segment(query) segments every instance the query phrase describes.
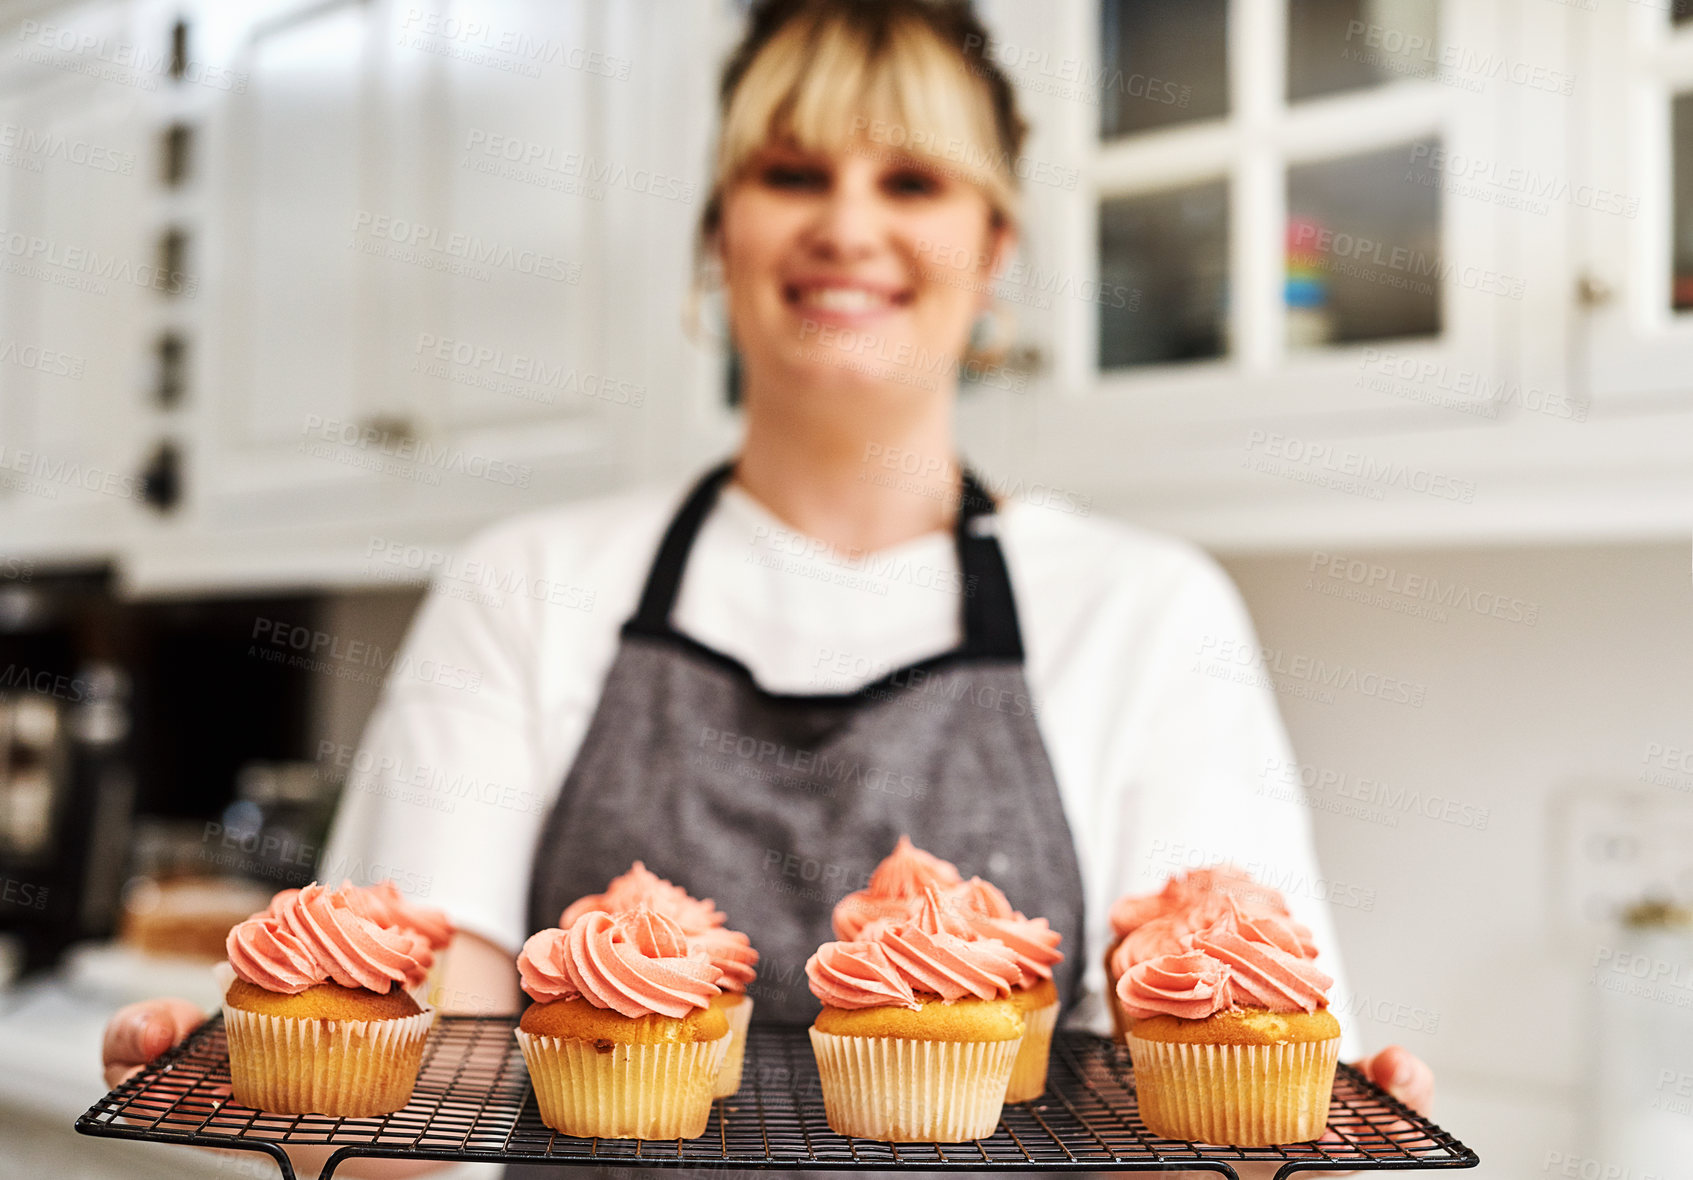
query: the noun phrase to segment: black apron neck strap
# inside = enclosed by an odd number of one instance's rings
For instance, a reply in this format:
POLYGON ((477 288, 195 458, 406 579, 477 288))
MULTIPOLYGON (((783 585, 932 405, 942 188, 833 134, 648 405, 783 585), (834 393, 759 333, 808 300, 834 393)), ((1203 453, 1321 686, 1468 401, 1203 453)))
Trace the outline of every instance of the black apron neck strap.
POLYGON ((729 460, 710 470, 695 484, 667 527, 649 572, 636 614, 626 624, 626 630, 648 635, 670 634, 670 620, 691 546, 723 485, 732 475, 735 461, 729 460))
MULTIPOLYGON (((1023 660, 1023 650, 1009 575, 996 535, 998 520, 994 500, 967 466, 962 472, 962 494, 954 533, 961 573, 962 618, 964 641, 959 654, 972 657, 1023 660)), ((625 625, 624 632, 653 636, 674 635, 670 622, 691 547, 719 493, 734 471, 733 459, 708 471, 693 487, 666 529, 653 562, 635 615, 625 625)))
POLYGON ((1001 658, 1022 662, 1024 654, 1010 577, 997 536, 1000 521, 993 498, 967 466, 962 472, 962 494, 954 533, 961 573, 963 655, 978 658, 1001 658))

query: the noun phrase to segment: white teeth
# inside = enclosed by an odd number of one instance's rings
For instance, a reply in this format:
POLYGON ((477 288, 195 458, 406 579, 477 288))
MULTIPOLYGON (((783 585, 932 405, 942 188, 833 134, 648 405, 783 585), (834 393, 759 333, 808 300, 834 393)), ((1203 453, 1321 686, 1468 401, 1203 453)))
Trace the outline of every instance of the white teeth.
POLYGON ((813 287, 802 290, 799 301, 804 305, 826 311, 845 313, 858 313, 885 306, 888 301, 885 296, 859 288, 827 287, 813 287))

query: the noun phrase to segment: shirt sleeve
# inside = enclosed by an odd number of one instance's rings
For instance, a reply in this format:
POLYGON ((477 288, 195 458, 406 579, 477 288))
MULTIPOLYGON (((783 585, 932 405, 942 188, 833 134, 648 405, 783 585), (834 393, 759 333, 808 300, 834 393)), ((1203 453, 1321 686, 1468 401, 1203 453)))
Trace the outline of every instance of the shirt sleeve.
MULTIPOLYGON (((388 673, 383 696, 347 766, 345 785, 320 867, 319 878, 336 884, 344 877, 361 884, 391 876, 404 892, 444 908, 457 925, 516 952, 527 933, 526 896, 537 837, 557 784, 539 783, 533 725, 532 621, 525 597, 478 594, 473 583, 463 578, 440 581, 431 589, 388 673)), ((497 534, 471 542, 452 557, 458 568, 523 570, 524 554, 497 534)))
MULTIPOLYGON (((1288 738, 1250 617, 1232 581, 1209 557, 1195 552, 1169 596, 1144 658, 1134 662, 1139 680, 1130 697, 1145 704, 1131 711, 1110 777, 1119 805, 1106 906, 1123 894, 1155 891, 1173 873, 1228 861, 1283 893, 1295 918, 1310 927, 1319 951, 1317 966, 1334 978, 1329 1007, 1342 1025, 1342 1059, 1355 1060, 1360 1048, 1330 905, 1372 902, 1374 897, 1324 877, 1317 864, 1308 812, 1288 738)), ((1104 989, 1103 962, 1088 965, 1096 987, 1104 989)), ((1109 923, 1100 913, 1091 924, 1109 940, 1109 923)), ((1108 1009, 1097 1020, 1100 1031, 1109 1031, 1108 1009)))

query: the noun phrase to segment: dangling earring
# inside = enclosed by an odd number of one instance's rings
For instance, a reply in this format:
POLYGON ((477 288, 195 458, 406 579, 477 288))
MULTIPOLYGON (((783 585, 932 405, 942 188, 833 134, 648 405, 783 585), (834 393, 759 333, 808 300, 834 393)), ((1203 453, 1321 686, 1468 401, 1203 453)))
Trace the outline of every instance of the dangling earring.
POLYGON ((1003 364, 1012 345, 1015 331, 1015 323, 1010 311, 996 299, 979 313, 972 325, 970 340, 963 358, 966 375, 979 375, 982 371, 996 368, 1003 364))
POLYGON ((725 292, 720 265, 709 263, 696 267, 693 280, 688 291, 683 311, 683 324, 685 335, 698 346, 719 348, 732 346, 725 292))

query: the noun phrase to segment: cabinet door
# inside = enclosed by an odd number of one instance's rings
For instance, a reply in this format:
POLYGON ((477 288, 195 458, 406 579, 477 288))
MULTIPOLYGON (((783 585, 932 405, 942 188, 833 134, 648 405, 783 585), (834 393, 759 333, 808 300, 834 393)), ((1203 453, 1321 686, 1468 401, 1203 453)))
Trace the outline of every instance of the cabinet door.
POLYGON ((408 273, 394 287, 385 335, 390 389, 405 389, 439 434, 530 473, 533 489, 522 497, 494 487, 467 488, 454 507, 492 513, 510 503, 600 487, 634 472, 653 428, 686 429, 691 359, 680 325, 693 223, 703 198, 713 64, 701 32, 716 28, 710 3, 673 4, 654 0, 459 0, 434 11, 396 10, 401 31, 392 41, 391 101, 409 117, 395 119, 398 189, 407 213, 463 243, 463 266, 408 273))
POLYGON ((262 526, 271 514, 292 519, 406 499, 406 484, 383 475, 404 465, 393 453, 405 424, 376 419, 370 394, 374 369, 371 326, 378 321, 385 254, 415 248, 395 240, 381 192, 386 146, 371 116, 372 8, 350 1, 277 10, 230 39, 235 70, 247 80, 244 92, 230 94, 212 118, 207 155, 216 174, 206 232, 218 266, 218 295, 206 336, 212 351, 204 448, 198 470, 213 516, 262 526))
POLYGON ((1682 406, 1693 406, 1693 12, 1686 5, 1642 4, 1607 5, 1587 15, 1584 48, 1590 76, 1627 80, 1593 90, 1582 128, 1584 174, 1572 197, 1579 211, 1577 223, 1580 293, 1587 305, 1580 373, 1597 405, 1640 399, 1662 403, 1666 395, 1682 406))
POLYGON ((379 377, 382 397, 401 400, 429 437, 464 453, 499 476, 424 489, 432 513, 485 518, 531 504, 542 487, 567 479, 578 464, 602 465, 619 412, 617 380, 604 362, 606 288, 602 246, 607 203, 623 196, 608 182, 607 114, 634 99, 626 62, 604 49, 605 5, 582 0, 462 0, 430 10, 395 7, 396 36, 386 39, 385 125, 393 134, 393 215, 421 228, 435 255, 388 259, 379 377))
MULTIPOLYGON (((137 430, 140 338, 146 300, 193 294, 180 286, 184 276, 161 275, 144 220, 140 188, 144 149, 131 113, 134 93, 49 66, 26 79, 28 86, 0 106, 6 142, 0 176, 0 223, 7 239, 0 275, 0 495, 10 537, 49 551, 95 551, 136 514, 146 443, 137 430)), ((110 34, 112 22, 95 19, 84 28, 110 34)))
MULTIPOLYGON (((1465 170, 1502 156, 1504 116, 1520 89, 1500 63, 1514 60, 1505 5, 1433 0, 1074 0, 1038 9, 1009 2, 986 8, 1003 43, 990 54, 1010 73, 1037 129, 1022 170, 1032 201, 1023 274, 1006 292, 1052 363, 1033 400, 993 395, 1000 449, 1014 471, 1124 503, 1236 504, 1307 495, 1308 462, 1261 464, 1267 445, 1310 455, 1328 441, 1418 431, 1486 432, 1516 384, 1512 355, 1502 343, 1529 286, 1506 248, 1508 221, 1495 193, 1463 183, 1465 170)), ((1390 466, 1371 444, 1360 466, 1390 466)), ((1358 499, 1381 493, 1374 480, 1361 479, 1358 499)))

